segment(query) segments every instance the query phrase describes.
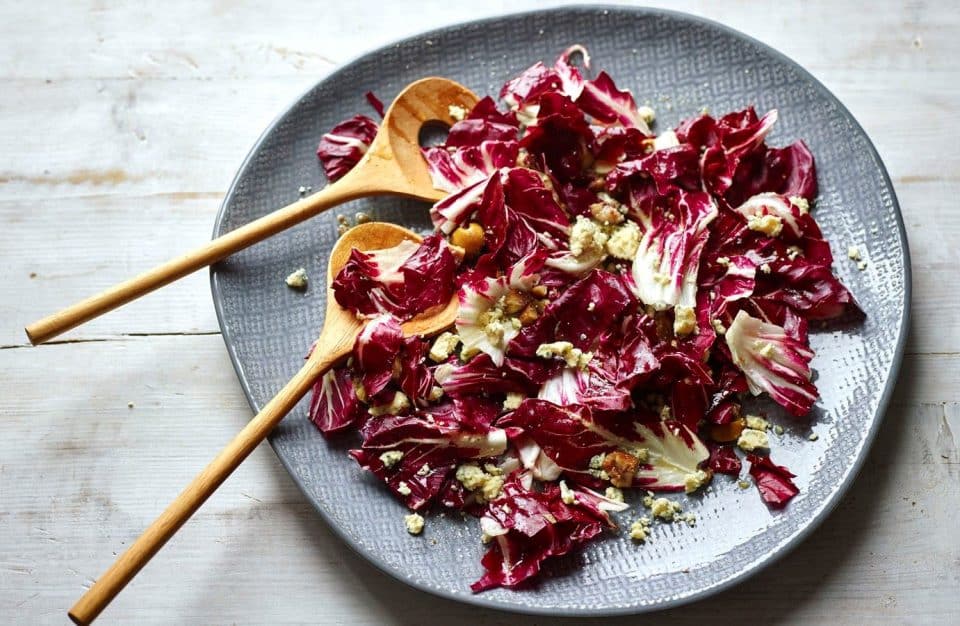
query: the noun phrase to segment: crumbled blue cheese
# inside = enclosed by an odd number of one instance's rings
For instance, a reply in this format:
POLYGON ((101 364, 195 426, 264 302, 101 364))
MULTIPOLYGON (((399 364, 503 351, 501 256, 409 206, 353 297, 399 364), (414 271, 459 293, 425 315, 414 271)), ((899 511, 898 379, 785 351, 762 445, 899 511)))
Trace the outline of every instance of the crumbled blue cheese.
POLYGON ((809 203, 807 199, 800 196, 792 196, 788 198, 790 203, 798 208, 801 214, 805 214, 809 212, 809 203))
POLYGON ((754 348, 759 355, 767 359, 772 359, 774 355, 775 351, 773 344, 769 342, 763 341, 756 341, 754 347, 754 348))
POLYGON ((571 253, 574 257, 603 255, 608 236, 597 222, 580 215, 576 219, 571 231, 569 245, 571 253))
POLYGON ((428 397, 428 400, 432 402, 437 401, 443 397, 444 391, 442 387, 435 385, 431 387, 428 397))
POLYGON ((814 432, 809 435, 808 438, 809 441, 816 441, 820 438, 818 434, 814 432))
POLYGON ((637 108, 637 111, 639 118, 649 125, 655 120, 655 110, 651 107, 647 105, 642 105, 637 108))
POLYGON ((559 483, 561 499, 564 503, 570 505, 574 504, 576 500, 574 491, 570 489, 567 485, 565 481, 561 480, 559 483))
POLYGON ((286 277, 285 282, 288 287, 299 290, 305 290, 308 285, 308 277, 305 268, 299 268, 286 277))
POLYGON ((866 261, 861 261, 857 263, 857 266, 858 270, 862 271, 866 269, 867 265, 866 261))
POLYGON ((737 481, 737 484, 740 489, 747 489, 750 487, 750 483, 746 480, 741 479, 737 481))
POLYGON ((392 450, 383 453, 379 456, 379 460, 383 463, 384 467, 391 468, 399 462, 403 458, 404 454, 402 451, 392 450))
POLYGON ((849 259, 856 261, 860 261, 862 257, 860 252, 859 247, 854 245, 855 246, 849 246, 847 251, 847 255, 849 259))
POLYGON ((435 339, 428 354, 429 358, 437 363, 445 361, 453 353, 460 342, 460 338, 457 334, 450 332, 444 332, 435 339))
POLYGON ((466 463, 458 467, 455 473, 455 478, 469 491, 477 493, 481 500, 488 501, 495 499, 501 492, 504 482, 504 478, 499 468, 496 474, 485 471, 476 464, 472 463, 466 463))
POLYGON ((397 492, 404 496, 409 496, 412 492, 409 486, 405 481, 400 481, 397 487, 397 492))
POLYGON ((655 138, 653 142, 653 149, 656 151, 675 147, 680 145, 679 139, 673 130, 666 130, 655 138))
POLYGON ((389 404, 383 405, 369 406, 368 413, 373 416, 390 415, 398 415, 410 407, 410 402, 408 397, 402 391, 397 391, 389 404))
POLYGON ((630 539, 640 542, 644 542, 649 536, 651 522, 650 518, 644 516, 632 523, 630 529, 630 539))
POLYGON ((776 237, 781 233, 783 226, 781 218, 775 215, 755 215, 749 216, 747 225, 749 229, 758 232, 762 233, 770 237, 776 237))
POLYGON ((789 260, 795 260, 798 256, 802 256, 803 252, 801 248, 795 245, 792 245, 787 248, 787 255, 789 260))
POLYGON ((623 260, 633 260, 635 257, 640 244, 641 236, 640 230, 637 224, 632 221, 629 220, 613 230, 606 242, 606 250, 610 256, 623 260))
POLYGON ((718 335, 725 335, 726 329, 725 327, 719 319, 712 319, 711 324, 718 335))
POLYGON ((681 512, 681 505, 664 497, 654 498, 648 495, 644 500, 644 505, 650 508, 652 514, 655 518, 659 518, 665 521, 673 521, 676 515, 681 512))
POLYGON ((590 458, 588 465, 590 469, 597 470, 602 469, 603 464, 605 457, 605 453, 601 453, 590 458))
POLYGON ((685 493, 689 494, 695 492, 710 481, 712 477, 708 472, 699 469, 694 472, 685 476, 684 479, 684 485, 685 493))
POLYGON ((781 436, 783 435, 785 431, 782 425, 776 424, 778 425, 774 425, 773 430, 776 435, 781 436))
POLYGON ((593 356, 592 352, 583 352, 581 349, 574 347, 572 343, 565 341, 559 341, 542 344, 536 349, 536 356, 543 358, 558 358, 564 360, 568 367, 585 370, 593 356))
POLYGON ((674 333, 678 336, 685 336, 694 332, 697 327, 697 323, 695 311, 693 307, 682 305, 677 305, 674 309, 674 333))
POLYGON ((415 512, 404 517, 405 525, 408 533, 412 535, 418 535, 422 533, 425 521, 423 517, 415 512))
POLYGON ((451 118, 457 121, 461 121, 465 119, 468 114, 468 110, 465 108, 455 104, 448 105, 448 112, 451 118))
POLYGON ((503 405, 503 408, 508 411, 517 409, 525 398, 525 394, 518 392, 507 392, 503 405))
POLYGON ((622 490, 615 487, 611 486, 606 488, 605 493, 605 497, 610 500, 617 502, 624 502, 624 494, 622 490))
POLYGON ((689 526, 692 527, 696 525, 696 521, 697 519, 695 514, 689 512, 678 517, 678 519, 684 522, 689 526))
POLYGON ((769 448, 769 440, 767 434, 763 431, 750 428, 746 428, 742 430, 737 442, 738 447, 745 451, 750 452, 769 448))
POLYGON ((431 471, 429 464, 425 463, 420 467, 420 468, 417 473, 418 476, 427 476, 431 471))
POLYGON ((770 425, 768 421, 759 416, 751 415, 747 415, 745 418, 746 427, 752 429, 762 431, 767 431, 770 425))
POLYGON ((497 344, 501 343, 505 332, 510 326, 519 327, 519 321, 506 315, 501 306, 496 306, 479 315, 478 322, 492 343, 497 344))

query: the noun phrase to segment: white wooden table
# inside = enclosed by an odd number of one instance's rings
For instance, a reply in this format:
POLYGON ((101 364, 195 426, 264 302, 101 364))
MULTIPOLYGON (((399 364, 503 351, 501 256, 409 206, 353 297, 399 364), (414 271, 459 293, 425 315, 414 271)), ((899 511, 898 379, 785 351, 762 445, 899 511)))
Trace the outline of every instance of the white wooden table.
MULTIPOLYGON (((426 28, 536 6, 534 1, 404 3, 261 3, 168 1, 147 6, 95 0, 0 5, 0 623, 65 623, 67 607, 251 415, 220 340, 205 273, 195 275, 38 349, 25 346, 23 325, 206 239, 226 186, 261 129, 295 96, 338 65, 365 50, 426 28)), ((847 105, 873 138, 894 180, 909 234, 914 268, 913 325, 896 397, 865 469, 849 496, 816 534, 771 570, 714 599, 645 619, 645 623, 704 624, 737 617, 764 621, 958 623, 960 615, 960 540, 955 527, 960 504, 960 130, 960 13, 953 2, 781 2, 761 5, 733 0, 688 0, 662 4, 720 20, 776 47, 813 72, 847 105)), ((103 614, 103 623, 516 623, 516 616, 467 608, 408 589, 358 559, 323 526, 266 445, 261 447, 103 614)))

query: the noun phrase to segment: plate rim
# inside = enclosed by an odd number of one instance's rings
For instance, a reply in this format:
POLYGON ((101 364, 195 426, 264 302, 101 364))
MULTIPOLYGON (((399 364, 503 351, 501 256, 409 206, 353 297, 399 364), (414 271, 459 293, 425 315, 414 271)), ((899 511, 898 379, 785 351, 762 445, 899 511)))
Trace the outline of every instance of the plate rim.
MULTIPOLYGON (((912 298, 912 264, 905 224, 894 185, 885 165, 871 138, 857 119, 836 95, 809 71, 785 54, 752 36, 712 19, 677 10, 639 6, 599 4, 572 4, 518 12, 509 12, 472 20, 461 21, 409 35, 360 52, 312 84, 281 109, 260 134, 237 169, 220 205, 213 227, 212 238, 217 237, 244 172, 263 144, 290 111, 323 82, 334 80, 347 68, 380 51, 470 26, 481 26, 507 18, 517 19, 539 16, 550 13, 604 12, 614 11, 646 16, 664 16, 705 26, 746 41, 794 70, 835 105, 863 137, 889 191, 902 252, 904 287, 896 347, 878 404, 860 449, 845 479, 837 485, 818 512, 788 540, 736 574, 714 585, 656 603, 604 608, 531 606, 484 598, 483 594, 457 594, 423 584, 419 581, 403 577, 375 553, 364 552, 311 497, 306 486, 283 455, 276 450, 272 436, 267 437, 271 448, 294 483, 333 534, 355 554, 395 580, 430 595, 476 607, 530 615, 600 617, 636 615, 661 611, 697 602, 737 586, 791 553, 822 525, 844 498, 860 474, 888 411, 901 369, 910 327, 912 298)), ((262 409, 254 397, 224 320, 223 299, 217 273, 218 263, 210 266, 210 287, 218 324, 229 357, 247 402, 255 413, 262 409)))

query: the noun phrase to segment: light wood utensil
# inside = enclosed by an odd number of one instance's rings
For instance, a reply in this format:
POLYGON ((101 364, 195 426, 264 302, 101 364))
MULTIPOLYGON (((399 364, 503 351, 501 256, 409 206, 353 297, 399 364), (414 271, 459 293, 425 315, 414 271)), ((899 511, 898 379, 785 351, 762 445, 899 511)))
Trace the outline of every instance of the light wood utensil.
POLYGON ((340 180, 313 194, 230 232, 192 251, 27 326, 25 332, 32 345, 41 344, 77 326, 215 262, 314 216, 331 207, 360 197, 389 194, 436 202, 447 194, 433 188, 419 143, 420 130, 425 123, 438 121, 450 124, 454 121, 449 112, 450 104, 471 110, 478 98, 465 87, 449 79, 430 77, 411 83, 397 97, 386 113, 379 132, 361 161, 340 180))
MULTIPOLYGON (((352 249, 368 250, 392 247, 405 240, 420 241, 420 236, 395 224, 369 223, 355 227, 342 236, 331 252, 327 280, 327 302, 324 325, 313 350, 306 363, 290 381, 239 433, 71 608, 68 615, 77 624, 90 624, 122 589, 191 516, 283 418, 297 404, 328 369, 350 353, 363 324, 353 313, 344 309, 336 302, 331 285, 335 275, 348 259, 352 249)), ((458 300, 455 294, 450 302, 411 320, 402 326, 405 336, 437 334, 453 325, 458 311, 458 300)))

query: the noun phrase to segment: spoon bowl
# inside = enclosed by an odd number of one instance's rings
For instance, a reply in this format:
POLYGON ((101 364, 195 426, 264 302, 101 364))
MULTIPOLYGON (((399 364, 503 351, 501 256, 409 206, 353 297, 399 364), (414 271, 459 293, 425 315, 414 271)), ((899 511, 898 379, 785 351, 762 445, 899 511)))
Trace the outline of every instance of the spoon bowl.
MULTIPOLYGON (((69 611, 68 615, 76 624, 89 624, 177 531, 268 434, 296 405, 326 372, 349 354, 366 321, 337 304, 332 288, 333 279, 349 258, 353 248, 364 251, 393 247, 405 240, 420 242, 422 237, 408 230, 389 223, 366 223, 344 233, 331 252, 327 278, 328 299, 323 328, 306 362, 297 374, 264 407, 143 533, 86 592, 69 611)), ((441 332, 454 323, 458 309, 458 299, 455 293, 447 304, 435 307, 402 325, 404 334, 423 336, 441 332)))

